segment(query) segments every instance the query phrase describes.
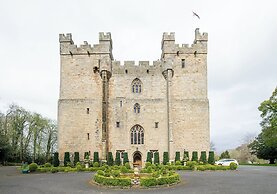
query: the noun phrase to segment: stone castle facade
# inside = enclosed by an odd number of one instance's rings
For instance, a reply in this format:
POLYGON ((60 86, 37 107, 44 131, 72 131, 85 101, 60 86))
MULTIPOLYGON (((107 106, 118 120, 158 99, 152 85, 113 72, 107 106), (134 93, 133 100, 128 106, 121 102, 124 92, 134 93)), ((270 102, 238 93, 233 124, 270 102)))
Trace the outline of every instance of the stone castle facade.
POLYGON ((170 160, 174 160, 176 150, 182 154, 184 150, 191 152, 196 151, 209 151, 210 138, 209 121, 209 102, 207 96, 207 49, 208 33, 200 33, 196 28, 195 33, 195 39, 192 45, 184 44, 180 46, 175 43, 175 33, 164 33, 162 38, 161 47, 162 51, 160 60, 154 62, 150 65, 148 61, 139 61, 137 66, 134 61, 125 61, 123 65, 113 59, 113 43, 110 33, 99 33, 99 43, 92 46, 86 42, 78 47, 74 44, 71 34, 60 34, 59 38, 60 44, 60 91, 58 107, 58 147, 61 161, 65 152, 79 152, 82 159, 84 152, 99 152, 100 158, 105 160, 108 152, 112 152, 114 157, 116 152, 127 152, 131 162, 145 162, 147 152, 159 152, 161 161, 163 152, 169 152, 170 160))

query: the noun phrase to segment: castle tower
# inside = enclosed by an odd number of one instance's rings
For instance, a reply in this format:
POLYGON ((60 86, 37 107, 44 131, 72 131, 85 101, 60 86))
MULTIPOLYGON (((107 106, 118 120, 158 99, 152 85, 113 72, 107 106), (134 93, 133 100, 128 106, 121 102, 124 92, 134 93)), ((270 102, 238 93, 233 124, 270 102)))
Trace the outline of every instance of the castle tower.
POLYGON ((99 43, 92 46, 85 41, 83 45, 78 46, 74 44, 71 34, 60 34, 60 56, 61 64, 60 91, 58 113, 58 148, 61 162, 65 152, 70 152, 72 156, 74 152, 79 152, 81 161, 85 152, 90 152, 91 160, 94 152, 98 152, 102 161, 107 159, 107 153, 112 152, 114 157, 116 152, 122 153, 127 152, 130 160, 134 165, 142 165, 146 159, 147 152, 158 152, 161 159, 164 152, 168 152, 170 160, 174 160, 176 152, 180 152, 182 156, 184 150, 191 152, 209 151, 209 102, 207 96, 207 49, 208 33, 200 33, 196 28, 193 44, 184 44, 180 46, 175 43, 175 33, 163 33, 161 45, 161 59, 153 62, 145 61, 139 61, 137 66, 135 61, 126 61, 122 64, 114 60, 112 52, 113 44, 110 33, 99 33, 99 43))

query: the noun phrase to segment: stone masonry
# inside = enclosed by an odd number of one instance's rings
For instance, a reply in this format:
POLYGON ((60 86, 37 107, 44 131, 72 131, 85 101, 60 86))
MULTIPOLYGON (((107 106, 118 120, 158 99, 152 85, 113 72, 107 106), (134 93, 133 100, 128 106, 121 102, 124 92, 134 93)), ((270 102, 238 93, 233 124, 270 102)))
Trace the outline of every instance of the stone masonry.
POLYGON ((59 38, 60 44, 60 91, 58 107, 58 150, 62 161, 65 152, 79 152, 82 160, 84 152, 90 152, 92 157, 95 151, 99 152, 100 159, 106 160, 107 152, 112 152, 114 157, 116 151, 127 152, 131 163, 135 153, 140 153, 142 164, 146 159, 146 152, 151 151, 159 151, 161 161, 163 152, 169 152, 170 160, 174 160, 176 150, 180 151, 182 156, 183 151, 199 151, 198 155, 203 151, 209 151, 210 138, 209 121, 209 102, 207 96, 207 47, 208 33, 201 33, 196 28, 195 33, 195 39, 192 45, 184 44, 180 46, 175 43, 175 33, 164 33, 161 44, 162 51, 160 60, 154 61, 152 66, 148 61, 140 61, 136 66, 134 61, 126 61, 122 64, 114 60, 112 52, 113 44, 110 33, 99 33, 99 43, 92 46, 86 42, 78 47, 74 44, 71 34, 60 34, 59 38), (140 144, 132 138, 131 129, 136 125, 141 127, 144 135, 140 134, 140 144), (134 90, 135 82, 139 82, 139 91, 134 90), (135 108, 135 104, 139 104, 139 111, 135 108))

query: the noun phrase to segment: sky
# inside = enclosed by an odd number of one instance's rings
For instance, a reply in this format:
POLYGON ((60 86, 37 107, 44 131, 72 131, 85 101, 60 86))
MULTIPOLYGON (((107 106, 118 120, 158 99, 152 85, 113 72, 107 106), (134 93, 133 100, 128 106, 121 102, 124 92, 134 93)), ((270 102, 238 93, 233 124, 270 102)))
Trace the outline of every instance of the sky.
POLYGON ((277 85, 277 66, 275 58, 277 54, 277 1, 273 0, 256 1, 250 0, 235 0, 231 1, 217 0, 206 1, 196 0, 192 1, 178 0, 142 0, 138 1, 130 0, 107 0, 103 1, 85 0, 76 1, 52 0, 43 1, 37 0, 16 1, 12 0, 7 1, 1 0, 0 6, 0 111, 5 113, 10 103, 15 103, 31 111, 37 112, 52 119, 57 119, 57 105, 59 93, 59 49, 58 34, 63 33, 72 33, 75 44, 79 45, 86 41, 90 44, 98 44, 98 32, 111 32, 113 41, 113 54, 115 59, 120 61, 129 60, 146 60, 153 61, 160 58, 161 50, 161 40, 163 32, 175 32, 176 44, 192 44, 194 39, 194 31, 198 26, 201 32, 208 32, 209 36, 208 47, 208 94, 210 105, 210 122, 211 140, 215 145, 217 152, 234 148, 242 144, 246 136, 256 136, 260 131, 260 114, 257 108, 262 101, 268 99, 277 85), (200 16, 200 20, 192 15, 192 10, 200 16))

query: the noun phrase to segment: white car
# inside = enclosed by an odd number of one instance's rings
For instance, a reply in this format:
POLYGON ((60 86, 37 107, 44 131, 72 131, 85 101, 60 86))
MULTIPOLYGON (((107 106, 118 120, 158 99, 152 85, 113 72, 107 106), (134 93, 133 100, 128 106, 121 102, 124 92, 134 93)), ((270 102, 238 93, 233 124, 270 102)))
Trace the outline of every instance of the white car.
POLYGON ((220 160, 215 162, 216 165, 229 166, 230 166, 231 163, 235 163, 235 164, 239 165, 237 161, 234 159, 222 159, 220 160))

